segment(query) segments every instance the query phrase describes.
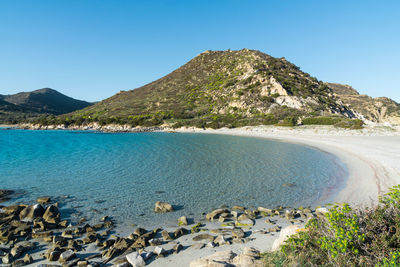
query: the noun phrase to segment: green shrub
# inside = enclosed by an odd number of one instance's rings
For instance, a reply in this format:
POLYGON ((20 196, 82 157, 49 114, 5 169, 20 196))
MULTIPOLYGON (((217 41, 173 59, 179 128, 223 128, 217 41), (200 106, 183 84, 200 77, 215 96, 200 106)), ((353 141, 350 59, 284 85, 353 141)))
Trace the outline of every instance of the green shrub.
POLYGON ((335 117, 312 117, 308 118, 304 118, 302 121, 303 125, 334 125, 343 120, 343 118, 335 117))
POLYGON ((311 219, 306 226, 306 231, 302 232, 290 237, 282 247, 280 252, 273 252, 265 254, 266 266, 289 266, 294 264, 298 266, 400 266, 400 186, 396 186, 391 189, 389 193, 380 198, 379 204, 373 208, 361 208, 353 209, 348 204, 334 205, 325 216, 311 219))

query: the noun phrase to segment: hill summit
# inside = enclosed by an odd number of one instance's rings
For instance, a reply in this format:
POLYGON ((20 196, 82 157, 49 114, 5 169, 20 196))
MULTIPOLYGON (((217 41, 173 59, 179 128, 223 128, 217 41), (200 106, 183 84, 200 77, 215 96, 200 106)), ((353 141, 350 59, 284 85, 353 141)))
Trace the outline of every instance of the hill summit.
POLYGON ((114 123, 121 124, 151 126, 165 124, 178 126, 183 125, 192 125, 204 127, 241 126, 245 125, 285 123, 295 123, 299 118, 321 116, 338 116, 344 118, 355 118, 356 116, 337 96, 326 84, 304 72, 284 58, 276 58, 255 50, 244 49, 237 51, 206 51, 200 54, 173 72, 155 81, 136 89, 128 91, 123 91, 94 105, 68 115, 59 117, 57 122, 80 124, 91 122, 97 122, 102 125, 114 123))

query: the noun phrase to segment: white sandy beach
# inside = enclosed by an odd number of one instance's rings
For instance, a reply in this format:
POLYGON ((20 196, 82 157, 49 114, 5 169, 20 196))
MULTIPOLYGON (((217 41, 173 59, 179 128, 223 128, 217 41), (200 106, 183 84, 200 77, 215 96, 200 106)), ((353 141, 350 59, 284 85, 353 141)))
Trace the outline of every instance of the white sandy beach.
MULTIPOLYGON (((377 127, 360 130, 345 130, 321 126, 286 128, 267 126, 260 126, 256 127, 247 127, 236 129, 203 130, 199 129, 180 129, 176 132, 220 134, 234 135, 267 138, 311 146, 337 156, 346 164, 349 171, 349 177, 345 186, 335 198, 335 202, 346 202, 359 206, 371 205, 376 204, 379 195, 383 194, 392 186, 400 183, 400 132, 398 128, 377 127)), ((171 255, 163 259, 159 259, 151 263, 150 266, 188 266, 192 260, 212 254, 216 251, 222 251, 231 250, 238 253, 245 247, 253 247, 261 251, 266 251, 270 250, 274 241, 279 235, 256 234, 250 235, 256 239, 245 244, 210 248, 197 249, 189 248, 176 255, 171 255)), ((263 220, 257 220, 255 226, 251 231, 255 232, 268 227, 263 220)), ((189 242, 191 240, 182 240, 182 243, 189 242)), ((280 224, 285 227, 283 220, 280 224)))

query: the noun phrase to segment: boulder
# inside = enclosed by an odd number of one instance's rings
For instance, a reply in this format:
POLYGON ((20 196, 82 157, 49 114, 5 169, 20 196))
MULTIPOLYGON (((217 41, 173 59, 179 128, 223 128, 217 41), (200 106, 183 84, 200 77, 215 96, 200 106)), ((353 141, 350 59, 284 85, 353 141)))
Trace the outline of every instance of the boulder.
POLYGON ((44 204, 49 204, 51 202, 51 198, 46 196, 42 196, 42 197, 37 198, 36 202, 43 205, 44 204))
POLYGON ((282 229, 280 232, 279 238, 275 240, 272 246, 272 251, 277 251, 291 235, 298 233, 300 231, 304 231, 304 227, 303 229, 301 225, 291 225, 282 229))
POLYGON ((158 246, 154 249, 154 253, 158 256, 164 256, 166 253, 165 249, 161 247, 158 247, 158 246))
POLYGON ((50 205, 46 210, 44 214, 43 213, 43 218, 46 222, 54 224, 58 223, 60 219, 60 213, 57 207, 53 205, 50 205))
POLYGON ((175 252, 173 253, 179 253, 183 248, 182 244, 179 243, 175 245, 172 250, 175 252))
POLYGON ((159 213, 171 212, 175 210, 174 209, 172 205, 166 202, 163 202, 157 201, 155 204, 154 212, 159 213))
POLYGON ((31 264, 33 261, 33 259, 31 255, 27 254, 26 254, 23 259, 24 263, 27 264, 31 264))
POLYGON ((237 256, 233 259, 232 263, 237 266, 264 266, 261 261, 257 260, 260 258, 260 252, 257 250, 253 248, 250 248, 246 247, 241 254, 237 256))
POLYGON ((206 219, 211 221, 212 220, 217 219, 221 214, 225 213, 229 213, 229 210, 225 209, 217 209, 207 214, 206 215, 206 219))
POLYGON ((161 234, 163 238, 163 239, 165 242, 172 241, 173 239, 170 235, 166 230, 165 230, 161 232, 161 234))
POLYGON ((187 226, 188 224, 187 217, 185 216, 183 216, 179 218, 178 221, 178 225, 181 226, 187 226))
POLYGON ((72 258, 73 260, 76 256, 76 255, 73 250, 68 250, 62 253, 61 254, 59 258, 59 261, 62 263, 64 263, 71 260, 72 258))
POLYGON ((191 240, 196 241, 209 240, 210 242, 214 241, 214 236, 207 234, 200 234, 198 235, 192 238, 194 239, 191 240))
POLYGON ((45 211, 42 205, 40 204, 36 204, 34 205, 28 206, 21 210, 20 215, 19 213, 20 220, 28 221, 32 221, 36 218, 41 218, 43 215, 45 211))
POLYGON ((220 246, 224 245, 228 245, 231 243, 225 239, 223 235, 219 235, 219 237, 218 235, 216 239, 215 237, 214 243, 216 243, 220 246))
POLYGON ((188 230, 184 228, 179 228, 175 230, 173 234, 174 238, 178 238, 182 236, 187 234, 188 232, 188 230))
POLYGON ((234 229, 232 231, 232 237, 236 239, 239 239, 244 237, 245 235, 244 231, 242 229, 238 228, 234 229))
POLYGON ((141 267, 146 265, 146 264, 142 256, 137 252, 133 252, 127 255, 126 254, 126 258, 129 263, 133 267, 141 267))

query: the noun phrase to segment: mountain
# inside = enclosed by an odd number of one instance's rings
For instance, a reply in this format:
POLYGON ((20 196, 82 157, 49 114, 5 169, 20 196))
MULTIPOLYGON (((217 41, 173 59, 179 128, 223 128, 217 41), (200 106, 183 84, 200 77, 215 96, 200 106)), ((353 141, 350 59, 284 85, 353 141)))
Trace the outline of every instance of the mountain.
POLYGON ((342 118, 357 118, 355 114, 340 100, 326 84, 304 72, 284 58, 276 58, 255 50, 244 49, 237 51, 207 51, 200 54, 173 72, 155 81, 136 89, 128 91, 122 91, 113 96, 85 109, 61 116, 51 123, 82 124, 96 122, 102 125, 111 123, 148 126, 166 124, 173 126, 192 125, 203 127, 235 127, 244 125, 267 124, 293 124, 307 117, 326 116, 342 118))
POLYGON ((341 99, 343 103, 351 109, 362 118, 369 121, 374 122, 382 123, 387 122, 394 124, 400 124, 400 104, 389 98, 385 97, 381 97, 373 98, 367 95, 361 95, 354 89, 351 86, 334 83, 326 83, 328 87, 332 89, 335 94, 341 99))
POLYGON ((67 113, 90 106, 92 103, 74 99, 58 92, 55 89, 45 88, 29 92, 23 92, 12 95, 0 95, 0 123, 14 123, 44 115, 58 115, 67 113))

